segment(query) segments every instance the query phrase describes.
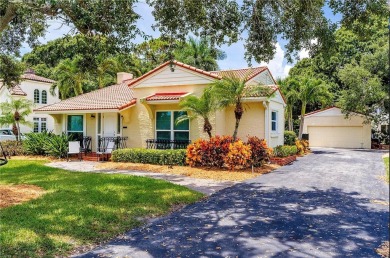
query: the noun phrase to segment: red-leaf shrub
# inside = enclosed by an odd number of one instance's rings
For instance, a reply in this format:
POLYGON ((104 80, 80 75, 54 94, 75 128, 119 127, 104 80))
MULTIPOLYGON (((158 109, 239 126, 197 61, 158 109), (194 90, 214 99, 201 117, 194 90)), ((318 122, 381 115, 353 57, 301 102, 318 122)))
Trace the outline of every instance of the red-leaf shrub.
POLYGON ((223 167, 224 163, 224 158, 229 151, 229 145, 233 140, 231 136, 215 136, 208 141, 203 139, 199 139, 194 142, 187 147, 187 158, 186 160, 189 165, 193 167, 195 166, 216 167, 223 167))
POLYGON ((251 148, 252 156, 251 154, 251 159, 253 163, 253 166, 257 167, 262 166, 265 162, 269 161, 270 155, 272 151, 270 148, 268 148, 266 140, 262 139, 260 139, 255 136, 251 136, 253 137, 248 137, 247 145, 248 144, 249 144, 251 148))
POLYGON ((234 170, 236 168, 240 169, 247 168, 251 163, 251 156, 252 154, 250 145, 244 143, 240 140, 237 141, 229 144, 229 151, 227 155, 223 159, 225 164, 230 170, 234 170))

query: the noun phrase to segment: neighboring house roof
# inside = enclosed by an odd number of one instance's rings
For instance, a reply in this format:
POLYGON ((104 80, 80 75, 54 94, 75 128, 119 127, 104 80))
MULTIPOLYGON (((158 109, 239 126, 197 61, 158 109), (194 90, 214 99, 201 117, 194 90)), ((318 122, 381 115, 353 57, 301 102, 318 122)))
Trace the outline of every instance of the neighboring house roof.
POLYGON ((38 109, 33 110, 36 111, 59 111, 82 110, 89 110, 114 109, 121 110, 125 108, 129 107, 135 104, 136 100, 133 96, 133 90, 126 85, 128 85, 128 81, 123 82, 123 83, 110 86, 87 93, 74 97, 70 98, 54 104, 48 105, 38 109))
MULTIPOLYGON (((47 78, 35 75, 35 74, 34 70, 30 69, 27 69, 23 75, 21 75, 21 79, 24 80, 29 80, 42 82, 49 83, 53 83, 56 81, 47 78)), ((9 90, 9 91, 12 96, 24 96, 28 95, 21 89, 20 85, 15 85, 7 89, 9 90)), ((0 87, 0 89, 6 86, 4 86, 4 85, 0 87)))
POLYGON ((144 99, 147 101, 154 101, 171 100, 178 100, 185 95, 189 93, 186 92, 181 92, 177 93, 157 93, 153 95, 149 96, 144 99))
POLYGON ((339 109, 341 109, 335 106, 331 106, 329 107, 328 107, 318 110, 313 111, 306 114, 303 116, 308 116, 319 113, 324 111, 328 111, 327 110, 335 108, 339 109))
POLYGON ((20 85, 14 85, 13 87, 9 88, 9 91, 11 95, 24 96, 28 95, 21 89, 20 85))
POLYGON ((50 83, 54 83, 55 81, 48 78, 43 77, 36 75, 35 76, 35 71, 31 69, 27 69, 23 75, 20 77, 25 80, 29 80, 43 82, 50 83))

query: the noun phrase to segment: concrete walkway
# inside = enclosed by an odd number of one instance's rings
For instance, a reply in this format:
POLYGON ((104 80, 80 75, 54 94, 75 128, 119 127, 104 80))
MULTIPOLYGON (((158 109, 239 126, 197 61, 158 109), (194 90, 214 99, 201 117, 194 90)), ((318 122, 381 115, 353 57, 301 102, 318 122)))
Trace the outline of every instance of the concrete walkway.
POLYGON ((313 154, 302 158, 297 162, 256 178, 219 191, 204 201, 188 206, 183 209, 140 228, 135 229, 79 257, 208 257, 378 257, 375 250, 384 241, 389 239, 389 192, 388 185, 379 178, 386 173, 382 158, 383 153, 373 151, 332 149, 316 149, 313 154))
POLYGON ((180 185, 184 186, 207 195, 210 195, 218 191, 231 186, 237 182, 229 181, 218 181, 206 179, 200 179, 177 175, 150 172, 129 170, 104 170, 96 168, 99 162, 87 161, 62 161, 60 162, 54 162, 48 163, 45 165, 52 167, 73 171, 96 173, 119 174, 125 174, 137 176, 143 176, 168 181, 180 185))

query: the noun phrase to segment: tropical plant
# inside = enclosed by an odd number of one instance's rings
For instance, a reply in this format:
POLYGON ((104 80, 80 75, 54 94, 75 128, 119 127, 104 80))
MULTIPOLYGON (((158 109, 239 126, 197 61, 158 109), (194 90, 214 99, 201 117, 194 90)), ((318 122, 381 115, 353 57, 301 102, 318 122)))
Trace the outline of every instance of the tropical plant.
POLYGON ((288 129, 289 131, 293 131, 293 111, 294 107, 297 103, 298 99, 297 100, 297 95, 298 95, 296 90, 298 85, 297 81, 289 77, 282 80, 283 79, 278 79, 278 84, 286 100, 285 117, 288 124, 288 129))
POLYGON ((32 101, 22 98, 20 99, 10 99, 10 101, 0 103, 0 126, 9 125, 13 125, 13 130, 19 142, 21 138, 20 135, 20 125, 32 126, 31 122, 26 120, 27 116, 33 111, 31 109, 33 105, 32 101))
POLYGON ((263 165, 264 163, 265 162, 269 160, 270 153, 270 149, 268 148, 266 140, 262 139, 260 139, 255 136, 251 136, 253 137, 248 137, 248 139, 247 143, 251 148, 252 155, 251 158, 252 165, 255 167, 259 167, 263 165))
POLYGON ((244 107, 243 100, 248 97, 260 96, 265 97, 270 97, 272 90, 270 87, 263 86, 259 84, 246 85, 247 77, 243 78, 236 77, 233 73, 227 73, 222 79, 216 81, 211 84, 212 90, 212 94, 214 94, 219 104, 219 108, 225 108, 234 105, 235 123, 235 127, 233 134, 233 140, 236 141, 240 121, 244 113, 244 107))
POLYGON ((250 165, 251 161, 252 153, 250 145, 246 144, 240 140, 239 140, 229 144, 229 151, 225 157, 224 156, 224 160, 225 166, 226 166, 231 170, 238 168, 238 169, 242 169, 246 168, 250 165))
POLYGON ((221 60, 225 58, 226 54, 222 51, 218 49, 211 47, 210 40, 206 38, 202 38, 198 40, 192 37, 189 37, 185 44, 175 51, 175 58, 179 61, 206 71, 214 71, 218 69, 218 65, 217 60, 221 60))
POLYGON ((45 143, 47 142, 48 138, 52 136, 52 133, 46 131, 39 133, 28 133, 24 136, 27 138, 23 141, 23 147, 27 154, 32 155, 45 155, 46 153, 44 146, 45 148, 45 143))
POLYGON ((224 167, 224 158, 229 151, 229 145, 233 140, 231 136, 215 136, 208 140, 199 139, 194 142, 187 147, 187 154, 186 162, 192 167, 196 166, 207 167, 224 167))
POLYGON ((118 68, 118 64, 114 58, 105 58, 107 59, 102 59, 98 64, 96 71, 96 74, 99 90, 108 84, 112 84, 115 80, 116 73, 119 71, 118 68))
POLYGON ((183 115, 177 118, 176 123, 179 123, 190 119, 194 119, 198 117, 202 117, 204 121, 203 131, 207 133, 211 140, 212 134, 212 126, 210 122, 210 116, 217 108, 217 104, 215 99, 212 93, 210 88, 205 88, 203 93, 200 97, 192 96, 188 96, 181 100, 179 105, 182 110, 187 111, 187 115, 183 115))
POLYGON ((71 96, 83 94, 83 85, 86 81, 87 74, 80 69, 79 62, 80 58, 76 57, 76 58, 72 60, 68 59, 61 61, 59 65, 55 68, 54 73, 56 78, 56 82, 52 86, 50 90, 53 95, 57 87, 60 94, 60 99, 64 99, 71 96))
POLYGON ((284 131, 284 144, 287 145, 294 145, 297 137, 296 133, 293 131, 284 131))
POLYGON ((308 77, 297 77, 298 86, 295 93, 297 98, 301 103, 301 110, 299 130, 298 138, 301 139, 303 131, 304 117, 306 113, 306 108, 308 104, 320 103, 324 106, 332 101, 332 95, 329 91, 328 86, 321 80, 308 77))

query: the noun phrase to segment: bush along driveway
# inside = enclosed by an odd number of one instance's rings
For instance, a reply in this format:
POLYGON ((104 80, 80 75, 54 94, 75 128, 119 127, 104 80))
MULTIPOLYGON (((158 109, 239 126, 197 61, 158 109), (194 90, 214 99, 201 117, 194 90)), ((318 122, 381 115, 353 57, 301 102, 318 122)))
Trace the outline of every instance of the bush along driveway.
POLYGON ((257 178, 220 191, 205 201, 188 206, 182 210, 160 219, 144 227, 132 231, 80 257, 96 257, 100 255, 111 257, 202 257, 334 257, 377 257, 376 250, 388 237, 389 213, 388 204, 388 186, 380 178, 385 172, 381 153, 369 151, 332 149, 316 149, 313 154, 300 158, 298 162, 257 178))

